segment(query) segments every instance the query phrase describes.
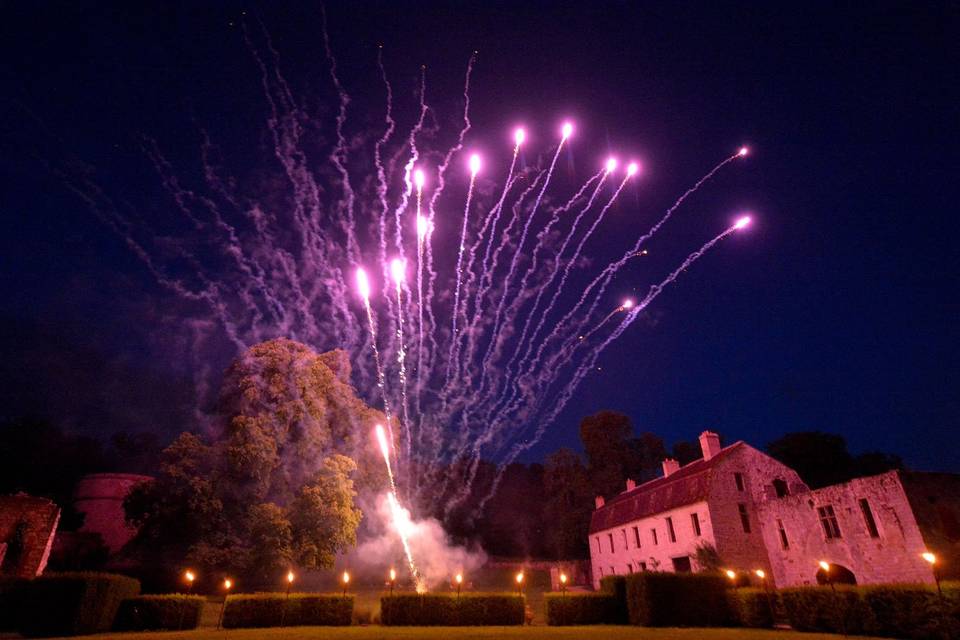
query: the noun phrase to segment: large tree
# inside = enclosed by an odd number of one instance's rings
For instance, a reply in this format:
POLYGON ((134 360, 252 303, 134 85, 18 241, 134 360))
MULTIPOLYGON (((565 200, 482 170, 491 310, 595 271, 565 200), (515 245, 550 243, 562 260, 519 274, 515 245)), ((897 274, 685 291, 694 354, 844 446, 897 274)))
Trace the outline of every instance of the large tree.
POLYGON ((570 449, 563 448, 547 456, 544 467, 544 479, 545 501, 543 507, 543 518, 545 522, 546 549, 551 558, 560 559, 583 558, 588 556, 587 539, 590 519, 594 506, 586 468, 578 454, 570 449))
POLYGON ((382 415, 363 404, 349 384, 349 365, 342 351, 318 355, 303 344, 280 338, 254 346, 229 367, 221 393, 222 431, 210 439, 185 432, 163 452, 158 476, 154 482, 139 486, 126 501, 127 518, 138 527, 140 548, 159 549, 193 564, 240 573, 265 582, 291 564, 307 567, 331 567, 336 555, 354 545, 361 514, 354 504, 354 478, 371 487, 383 483, 383 475, 367 436, 382 415), (364 474, 357 474, 356 458, 370 459, 364 474))
POLYGON ((660 463, 666 456, 663 440, 651 433, 644 433, 639 437, 634 437, 633 426, 628 416, 614 411, 602 411, 581 420, 580 435, 587 457, 590 486, 594 494, 608 497, 624 490, 626 478, 642 481, 655 477, 660 463))

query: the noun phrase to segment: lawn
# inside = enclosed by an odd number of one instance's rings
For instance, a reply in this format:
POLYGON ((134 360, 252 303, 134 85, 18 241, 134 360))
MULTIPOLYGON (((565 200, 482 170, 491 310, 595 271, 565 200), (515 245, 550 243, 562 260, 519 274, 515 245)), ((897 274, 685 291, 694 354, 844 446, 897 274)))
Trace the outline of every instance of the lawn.
POLYGON ((780 631, 744 629, 684 629, 670 628, 660 629, 620 626, 559 627, 406 627, 355 626, 338 628, 324 627, 297 627, 262 629, 221 630, 207 629, 185 632, 129 633, 103 634, 84 638, 102 640, 305 640, 321 638, 325 640, 409 640, 432 639, 453 640, 489 640, 505 638, 515 638, 525 640, 571 640, 592 637, 604 640, 840 640, 842 636, 827 634, 814 634, 780 631))

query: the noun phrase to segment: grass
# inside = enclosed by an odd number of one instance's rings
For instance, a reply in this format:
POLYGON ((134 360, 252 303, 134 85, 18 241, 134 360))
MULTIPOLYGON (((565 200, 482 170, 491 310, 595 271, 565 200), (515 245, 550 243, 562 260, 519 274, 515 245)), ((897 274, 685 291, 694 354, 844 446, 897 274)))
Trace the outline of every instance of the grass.
POLYGON ((731 628, 727 629, 688 629, 666 628, 662 629, 622 626, 552 627, 408 627, 404 628, 371 626, 363 627, 291 627, 287 628, 224 630, 205 629, 189 632, 129 633, 104 634, 85 638, 101 640, 299 640, 322 638, 326 640, 451 640, 490 640, 504 638, 515 638, 525 640, 570 640, 592 637, 614 640, 839 640, 842 636, 827 634, 815 634, 780 631, 731 628))

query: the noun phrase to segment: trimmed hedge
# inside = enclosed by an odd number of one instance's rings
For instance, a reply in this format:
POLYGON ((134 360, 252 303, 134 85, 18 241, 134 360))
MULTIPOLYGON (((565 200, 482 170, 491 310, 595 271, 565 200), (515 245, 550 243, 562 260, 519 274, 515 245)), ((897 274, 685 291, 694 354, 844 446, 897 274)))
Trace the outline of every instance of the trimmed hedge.
POLYGON ((56 573, 45 575, 24 583, 22 589, 18 588, 18 630, 23 636, 34 637, 94 634, 110 631, 122 601, 140 594, 140 581, 125 576, 105 573, 56 573))
POLYGON ((352 622, 354 603, 354 595, 293 593, 288 596, 284 593, 266 593, 264 594, 241 594, 228 596, 225 605, 222 624, 224 628, 243 628, 289 626, 348 626, 352 622))
POLYGON ((545 597, 547 624, 553 626, 611 624, 622 624, 614 621, 618 618, 618 612, 622 609, 621 602, 613 595, 605 593, 578 593, 570 594, 548 593, 545 597))
POLYGON ((780 596, 788 619, 792 627, 799 631, 816 631, 857 635, 867 635, 876 629, 873 613, 860 596, 860 589, 837 584, 835 592, 829 586, 803 587, 789 588, 780 590, 780 596))
POLYGON ((601 588, 601 593, 614 597, 614 606, 611 610, 611 617, 607 622, 613 624, 628 624, 629 620, 627 601, 627 581, 626 576, 618 576, 615 575, 602 578, 600 582, 601 588))
POLYGON ((947 588, 942 599, 933 587, 925 585, 882 585, 857 587, 838 587, 835 594, 827 587, 804 587, 781 590, 781 598, 791 626, 801 631, 822 631, 880 636, 918 640, 948 640, 960 637, 960 593, 947 588))
POLYGON ((205 600, 202 596, 177 594, 140 596, 124 600, 120 605, 114 625, 114 630, 123 631, 136 631, 169 629, 173 630, 184 629, 196 629, 199 625, 205 600))
POLYGON ((466 593, 459 596, 455 594, 411 594, 405 593, 381 597, 381 621, 382 625, 407 626, 457 626, 522 625, 525 621, 525 599, 522 595, 503 593, 466 593))
POLYGON ((764 628, 773 628, 775 620, 775 612, 778 595, 775 591, 768 592, 762 589, 754 588, 737 588, 729 591, 732 607, 740 624, 745 627, 764 628))
POLYGON ((20 608, 17 600, 20 596, 20 592, 26 580, 15 578, 0 578, 0 631, 15 631, 17 628, 18 616, 20 608))
POLYGON ((736 616, 727 593, 729 588, 728 581, 719 575, 699 573, 645 572, 626 576, 626 597, 629 622, 634 625, 651 626, 693 626, 697 627, 730 626, 736 623, 736 616))

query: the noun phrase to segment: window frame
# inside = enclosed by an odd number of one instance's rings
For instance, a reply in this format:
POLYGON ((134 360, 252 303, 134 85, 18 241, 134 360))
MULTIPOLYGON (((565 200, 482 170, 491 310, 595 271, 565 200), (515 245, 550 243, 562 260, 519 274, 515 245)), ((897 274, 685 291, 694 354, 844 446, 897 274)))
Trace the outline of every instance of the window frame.
POLYGON ((821 524, 821 528, 827 541, 842 539, 843 537, 835 510, 832 504, 828 504, 817 507, 818 518, 821 524))
POLYGON ((871 507, 867 498, 860 498, 858 501, 867 531, 871 538, 881 538, 877 523, 871 507))
POLYGON ((743 533, 748 534, 752 534, 752 529, 746 503, 740 502, 738 505, 738 511, 741 522, 743 533))
POLYGON ((702 531, 698 512, 694 512, 690 514, 692 527, 694 532, 695 537, 702 537, 702 531))

